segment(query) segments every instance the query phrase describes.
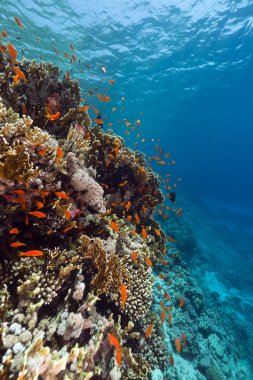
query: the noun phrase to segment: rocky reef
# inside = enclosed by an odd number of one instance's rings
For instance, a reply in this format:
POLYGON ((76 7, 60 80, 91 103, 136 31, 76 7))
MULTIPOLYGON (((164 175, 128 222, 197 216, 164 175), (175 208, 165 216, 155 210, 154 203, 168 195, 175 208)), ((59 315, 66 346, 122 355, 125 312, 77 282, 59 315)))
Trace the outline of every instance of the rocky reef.
POLYGON ((88 111, 89 105, 81 104, 81 94, 77 82, 72 80, 68 73, 63 76, 59 69, 51 64, 16 60, 8 47, 2 45, 0 56, 0 242, 0 311, 1 329, 0 333, 1 379, 138 379, 146 379, 157 364, 162 368, 168 363, 166 350, 158 316, 151 311, 154 279, 151 266, 165 255, 165 237, 158 224, 153 218, 155 207, 164 200, 157 175, 149 168, 142 153, 131 150, 125 146, 123 139, 109 131, 105 132, 99 125, 92 126, 88 111), (153 332, 148 336, 145 331, 152 322, 153 332))

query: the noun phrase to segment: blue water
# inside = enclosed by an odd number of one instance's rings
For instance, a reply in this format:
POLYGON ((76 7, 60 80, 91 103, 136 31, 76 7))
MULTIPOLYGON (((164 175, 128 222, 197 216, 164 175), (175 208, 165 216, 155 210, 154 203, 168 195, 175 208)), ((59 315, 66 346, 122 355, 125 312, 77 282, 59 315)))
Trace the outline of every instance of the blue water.
MULTIPOLYGON (((182 178, 177 187, 177 206, 183 205, 184 212, 180 222, 188 226, 198 247, 194 254, 187 251, 187 243, 181 247, 183 258, 199 281, 205 272, 216 274, 221 284, 219 289, 225 293, 226 289, 235 288, 241 303, 240 310, 231 304, 228 313, 235 316, 230 328, 236 328, 235 320, 240 316, 249 323, 253 315, 252 298, 253 283, 251 276, 253 265, 253 162, 252 157, 253 135, 252 123, 253 117, 253 65, 252 46, 253 24, 253 1, 203 0, 148 0, 144 1, 108 0, 91 1, 71 0, 19 0, 0 0, 1 28, 8 31, 10 41, 18 48, 19 58, 23 52, 26 58, 49 60, 58 65, 64 70, 71 70, 72 75, 80 81, 84 98, 99 109, 107 123, 112 123, 113 130, 125 137, 131 147, 138 141, 138 148, 148 155, 155 155, 154 145, 158 144, 165 152, 169 152, 177 164, 164 168, 154 163, 154 168, 162 173, 172 173, 173 181, 182 178), (127 138, 122 122, 124 118, 134 123, 137 119, 141 119, 141 138, 137 139, 134 132, 127 138), (111 102, 102 106, 94 97, 87 97, 86 93, 97 87, 113 98, 111 102), (64 58, 64 53, 75 54, 80 63, 72 64, 64 58), (25 28, 22 32, 13 21, 14 14, 21 18, 25 28), (108 85, 109 79, 115 79, 115 86, 108 85), (75 53, 71 52, 70 43, 74 43, 75 53), (106 74, 101 71, 102 65, 106 67, 106 74), (247 303, 248 307, 243 307, 243 299, 247 303), (54 47, 61 53, 57 56, 54 47), (112 107, 116 107, 116 112, 112 112, 112 107)), ((205 291, 212 291, 211 286, 205 291)))

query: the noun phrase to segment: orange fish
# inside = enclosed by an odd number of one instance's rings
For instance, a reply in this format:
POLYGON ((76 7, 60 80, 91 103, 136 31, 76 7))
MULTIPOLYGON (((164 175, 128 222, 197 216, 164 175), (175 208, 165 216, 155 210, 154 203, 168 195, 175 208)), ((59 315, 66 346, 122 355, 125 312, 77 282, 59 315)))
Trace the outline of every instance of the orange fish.
POLYGON ((167 235, 168 240, 171 242, 176 242, 176 240, 171 237, 172 236, 167 235))
POLYGON ((134 216, 137 223, 140 223, 140 220, 138 215, 136 213, 134 216))
POLYGON ((13 69, 17 76, 21 79, 25 81, 27 81, 27 79, 25 75, 19 68, 15 67, 13 69))
POLYGON ((6 31, 2 31, 1 33, 3 37, 7 37, 8 35, 6 31))
POLYGON ((114 84, 114 80, 110 79, 109 82, 109 83, 113 85, 114 84))
POLYGON ((61 147, 58 146, 56 150, 57 160, 57 162, 59 162, 63 156, 63 152, 61 147))
POLYGON ((166 265, 170 262, 168 260, 166 261, 162 259, 159 261, 164 265, 166 265))
POLYGON ((43 148, 38 152, 39 154, 40 155, 44 155, 48 153, 48 151, 44 148, 43 148))
POLYGON ((88 110, 89 109, 89 105, 85 105, 80 108, 79 109, 80 112, 84 112, 88 110))
POLYGON ((132 259, 134 263, 135 263, 137 259, 137 255, 135 251, 132 251, 132 259))
POLYGON ((132 215, 128 215, 127 218, 130 222, 132 219, 132 215))
POLYGON ((167 299, 166 300, 170 301, 171 299, 167 292, 168 291, 164 291, 164 292, 163 296, 167 299))
POLYGON ((108 336, 109 343, 115 347, 117 349, 121 348, 120 347, 119 341, 118 338, 113 335, 109 333, 108 336))
POLYGON ((70 199, 68 195, 63 192, 55 192, 56 195, 60 198, 62 198, 68 200, 70 199))
POLYGON ((95 119, 94 122, 96 122, 98 124, 103 124, 104 122, 100 117, 99 119, 95 119))
POLYGON ((184 347, 185 346, 187 341, 186 338, 186 334, 182 333, 182 339, 183 343, 182 347, 184 347))
POLYGON ((159 236, 161 235, 161 231, 157 229, 155 229, 156 234, 159 236))
POLYGON ((178 353, 182 352, 181 351, 181 345, 180 340, 177 336, 175 339, 175 346, 178 353))
POLYGON ((13 242, 15 243, 11 243, 10 246, 11 247, 17 247, 24 246, 27 244, 19 242, 13 242))
POLYGON ((129 201, 128 201, 125 206, 126 211, 128 211, 131 206, 131 202, 129 201))
POLYGON ((17 16, 14 16, 14 19, 17 25, 22 29, 24 28, 24 27, 20 20, 17 16))
POLYGON ((136 232, 133 228, 132 231, 131 231, 133 235, 136 235, 136 232))
POLYGON ((164 323, 165 319, 165 315, 164 311, 162 311, 160 316, 161 318, 162 325, 164 323))
POLYGON ((112 221, 111 222, 111 226, 114 231, 119 232, 119 228, 118 224, 112 221))
POLYGON ((66 228, 62 231, 65 233, 66 233, 72 229, 74 228, 71 226, 66 228))
POLYGON ((44 252, 39 250, 31 250, 29 251, 25 252, 21 252, 20 251, 19 256, 22 256, 35 257, 44 255, 44 252))
POLYGON ((60 112, 59 111, 54 114, 49 114, 48 112, 47 117, 52 121, 59 119, 60 115, 60 112))
POLYGON ((67 209, 64 214, 65 214, 66 219, 70 219, 71 215, 69 211, 67 209))
POLYGON ((50 235, 53 233, 53 229, 52 231, 51 229, 47 231, 47 234, 50 235))
POLYGON ((141 233, 143 238, 146 239, 147 237, 147 232, 145 228, 142 228, 142 232, 141 233))
POLYGON ((145 255, 145 260, 148 266, 151 267, 153 266, 151 265, 153 265, 151 260, 146 256, 145 255))
POLYGON ((126 303, 127 293, 127 289, 125 284, 123 283, 122 282, 120 290, 121 294, 121 299, 122 305, 124 308, 125 301, 126 303))
POLYGON ((68 58, 68 53, 65 53, 64 58, 68 58))
POLYGON ((145 337, 147 338, 151 335, 153 327, 153 326, 154 325, 150 324, 147 329, 145 333, 145 337))
POLYGON ((115 355, 118 366, 120 366, 121 362, 121 351, 119 347, 117 350, 116 348, 116 352, 115 355))
POLYGON ((179 306, 181 309, 184 305, 185 301, 184 302, 184 297, 180 297, 179 306))
POLYGON ((125 134, 128 135, 129 135, 129 131, 127 130, 125 130, 125 134))
POLYGON ((178 211, 177 209, 177 215, 181 215, 182 211, 182 209, 181 207, 178 211))
POLYGON ((9 230, 9 234, 18 234, 20 231, 16 228, 11 228, 13 229, 9 230))
POLYGON ((37 203, 36 201, 36 205, 38 209, 40 209, 44 207, 44 204, 42 202, 38 201, 37 203))
POLYGON ((7 45, 8 53, 13 63, 16 61, 17 57, 17 52, 14 46, 9 43, 7 45))
POLYGON ((170 355, 170 365, 172 365, 173 367, 174 363, 174 359, 172 355, 170 355))
MULTIPOLYGON (((172 317, 170 313, 168 313, 168 320, 171 325, 172 322, 172 317)), ((171 308, 170 309, 171 311, 171 308)))
POLYGON ((46 214, 43 213, 39 211, 32 211, 34 212, 29 212, 29 214, 39 218, 46 218, 46 214))
POLYGON ((163 165, 167 163, 164 161, 158 161, 158 165, 159 164, 163 165))

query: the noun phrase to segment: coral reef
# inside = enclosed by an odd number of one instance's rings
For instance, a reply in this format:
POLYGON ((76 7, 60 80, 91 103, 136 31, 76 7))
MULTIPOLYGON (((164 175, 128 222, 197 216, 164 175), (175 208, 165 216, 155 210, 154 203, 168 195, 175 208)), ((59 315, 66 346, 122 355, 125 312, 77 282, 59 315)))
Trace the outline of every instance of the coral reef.
POLYGON ((144 156, 127 148, 121 138, 110 131, 104 132, 99 126, 91 128, 87 109, 80 105, 81 95, 77 82, 71 80, 68 72, 61 80, 61 72, 51 64, 25 60, 15 63, 27 79, 18 81, 13 79, 13 65, 4 48, 0 54, 1 97, 0 102, 0 231, 1 235, 0 250, 0 309, 1 327, 0 352, 2 359, 0 367, 0 377, 4 379, 63 379, 115 379, 146 379, 154 366, 166 366, 164 345, 164 356, 159 356, 158 350, 163 338, 157 319, 149 314, 152 303, 153 287, 152 264, 161 259, 165 244, 165 237, 158 224, 152 216, 157 204, 163 201, 158 178, 147 166, 144 156), (154 325, 154 335, 143 346, 144 329, 151 320, 154 325), (119 342, 116 352, 109 339, 109 333, 119 342))

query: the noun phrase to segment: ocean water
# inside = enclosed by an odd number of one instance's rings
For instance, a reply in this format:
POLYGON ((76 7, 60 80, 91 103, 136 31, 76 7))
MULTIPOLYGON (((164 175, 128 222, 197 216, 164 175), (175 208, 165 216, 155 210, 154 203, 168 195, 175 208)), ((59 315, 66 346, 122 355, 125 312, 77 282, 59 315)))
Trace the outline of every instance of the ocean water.
MULTIPOLYGON (((220 323, 234 339, 230 344, 238 347, 238 364, 242 369, 239 379, 252 379, 253 333, 253 160, 252 152, 253 142, 253 75, 252 37, 253 33, 253 1, 203 0, 148 0, 144 1, 124 0, 61 0, 57 1, 47 0, 0 0, 0 30, 8 30, 9 41, 17 47, 19 58, 23 55, 28 59, 48 60, 70 72, 73 77, 79 80, 85 99, 99 109, 107 127, 110 122, 114 131, 123 136, 130 147, 141 150, 149 157, 157 154, 156 145, 171 157, 176 164, 160 165, 153 160, 149 163, 164 178, 169 173, 171 187, 177 194, 177 206, 183 209, 181 217, 172 215, 165 221, 158 215, 157 219, 170 235, 174 237, 185 266, 208 302, 220 315, 220 323), (112 97, 112 102, 101 105, 98 99, 85 97, 89 90, 96 88, 112 97), (135 132, 125 133, 124 118, 133 123, 140 118, 140 138, 135 132), (13 21, 13 16, 18 16, 24 25, 23 31, 13 21), (64 58, 65 52, 76 55, 77 63, 64 58), (112 78, 115 82, 113 87, 107 82, 112 78), (70 49, 70 44, 74 45, 75 52, 70 49)), ((193 366, 187 367, 191 359, 179 363, 180 368, 185 368, 178 379, 198 379, 193 366)), ((233 379, 234 368, 228 363, 229 351, 226 358, 217 356, 217 362, 222 359, 232 371, 226 371, 226 379, 233 379)))

